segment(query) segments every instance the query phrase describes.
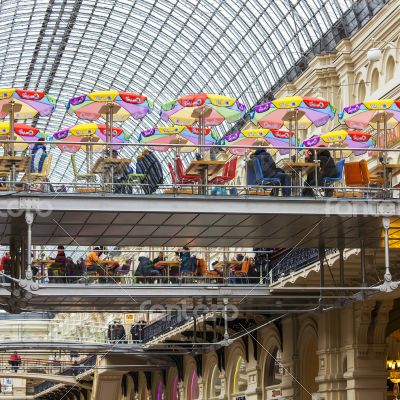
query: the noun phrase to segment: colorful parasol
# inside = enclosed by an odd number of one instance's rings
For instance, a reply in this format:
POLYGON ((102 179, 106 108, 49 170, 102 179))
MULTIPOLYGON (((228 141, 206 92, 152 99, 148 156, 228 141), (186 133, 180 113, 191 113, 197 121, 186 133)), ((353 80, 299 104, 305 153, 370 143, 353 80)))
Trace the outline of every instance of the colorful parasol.
MULTIPOLYGON (((198 127, 174 126, 162 126, 143 131, 139 134, 138 143, 155 144, 159 146, 150 146, 152 150, 164 152, 171 149, 171 145, 178 144, 186 144, 189 146, 180 147, 176 147, 177 152, 191 152, 196 150, 196 148, 200 142, 200 130, 198 127)), ((211 133, 211 128, 205 128, 205 135, 204 139, 206 145, 210 145, 217 144, 211 133)))
MULTIPOLYGON (((210 126, 216 126, 221 125, 224 121, 231 122, 237 121, 245 115, 246 107, 241 103, 233 98, 221 95, 213 94, 202 94, 191 94, 169 102, 161 104, 160 112, 161 118, 164 122, 170 120, 173 124, 180 125, 192 125, 197 123, 200 130, 200 145, 204 145, 205 127, 210 126)), ((201 154, 204 150, 200 149, 201 154)))
MULTIPOLYGON (((97 153, 102 151, 101 146, 93 146, 93 143, 101 143, 105 141, 106 133, 106 124, 84 123, 55 132, 50 139, 61 142, 56 144, 59 149, 64 152, 74 153, 82 149, 82 150, 86 152, 87 164, 87 169, 90 173, 92 161, 92 153, 97 153)), ((109 141, 112 150, 117 150, 122 147, 121 144, 129 141, 130 136, 121 128, 117 127, 113 127, 111 131, 111 142, 109 141)))
MULTIPOLYGON (((30 119, 39 116, 49 116, 55 108, 56 100, 52 97, 41 91, 10 88, 0 88, 0 119, 4 119, 8 114, 10 117, 10 140, 14 141, 14 123, 15 119, 30 119)), ((13 141, 6 150, 12 157, 14 154, 15 148, 13 141)), ((11 181, 15 181, 15 165, 13 164, 11 172, 11 181)))
POLYGON ((382 100, 363 101, 364 102, 345 107, 338 115, 340 122, 347 125, 349 128, 356 129, 365 129, 369 126, 376 130, 383 129, 385 124, 387 129, 393 129, 400 121, 400 101, 397 101, 389 99, 384 99, 382 100))
POLYGON ((68 114, 75 115, 81 119, 92 121, 97 120, 101 118, 105 119, 106 123, 105 141, 107 145, 111 142, 112 135, 110 129, 114 121, 119 122, 127 120, 130 117, 141 120, 152 111, 153 103, 145 96, 136 93, 120 92, 113 90, 93 92, 88 94, 75 97, 69 100, 66 105, 68 114))
POLYGON ((349 154, 360 155, 364 154, 369 148, 373 148, 375 144, 371 134, 364 132, 352 130, 350 131, 342 130, 337 131, 333 131, 319 135, 315 135, 312 137, 305 140, 301 145, 303 147, 312 147, 327 146, 349 148, 355 148, 360 150, 349 151, 349 154))
MULTIPOLYGON (((86 145, 93 143, 97 143, 105 141, 106 133, 106 128, 105 124, 83 123, 84 124, 79 124, 69 128, 64 129, 54 133, 51 139, 64 142, 60 143, 57 143, 57 147, 66 152, 76 152, 81 149, 86 150, 86 145), (79 142, 82 144, 74 144, 74 142, 79 142)), ((121 128, 113 126, 111 133, 111 140, 112 148, 117 150, 122 147, 121 144, 129 141, 130 136, 121 128)), ((98 152, 102 151, 100 146, 90 146, 96 148, 91 151, 98 152)))
POLYGON ((40 91, 27 90, 11 88, 0 88, 0 118, 3 119, 13 111, 13 115, 14 119, 31 119, 38 115, 43 116, 49 116, 55 108, 56 99, 40 91))
POLYGON ((294 133, 292 132, 281 130, 257 129, 251 129, 247 130, 239 131, 225 135, 222 145, 226 145, 231 153, 237 155, 244 155, 248 152, 248 148, 253 146, 268 147, 271 153, 271 148, 277 147, 280 154, 286 154, 289 152, 290 144, 290 140, 294 146, 294 133), (240 148, 234 148, 230 146, 243 146, 240 148))
POLYGON ((230 122, 234 122, 243 117, 246 110, 246 107, 235 99, 226 96, 213 94, 191 94, 163 104, 162 103, 160 113, 162 121, 170 121, 175 124, 180 125, 192 125, 199 121, 202 115, 203 110, 205 126, 216 126, 220 125, 225 121, 230 122))
POLYGON ((383 146, 385 150, 383 159, 380 154, 380 160, 387 164, 387 130, 395 128, 400 121, 400 101, 396 101, 391 99, 384 99, 380 100, 376 100, 366 101, 345 107, 339 114, 339 122, 346 124, 349 128, 358 129, 364 129, 370 126, 377 131, 377 141, 379 144, 381 135, 383 132, 383 146))
MULTIPOLYGON (((39 129, 26 124, 18 123, 14 123, 14 132, 17 136, 16 140, 20 143, 15 143, 14 151, 24 151, 28 147, 30 143, 34 144, 39 138, 45 138, 46 140, 46 135, 39 130, 39 129)), ((8 140, 10 135, 10 122, 0 122, 0 136, 1 140, 8 140)))
POLYGON ((312 125, 319 127, 325 125, 329 120, 333 120, 336 110, 327 100, 317 98, 296 96, 292 96, 278 99, 256 106, 250 114, 250 118, 253 123, 263 128, 270 129, 279 129, 285 126, 291 131, 294 129, 295 135, 295 143, 298 144, 298 129, 306 130, 312 125))

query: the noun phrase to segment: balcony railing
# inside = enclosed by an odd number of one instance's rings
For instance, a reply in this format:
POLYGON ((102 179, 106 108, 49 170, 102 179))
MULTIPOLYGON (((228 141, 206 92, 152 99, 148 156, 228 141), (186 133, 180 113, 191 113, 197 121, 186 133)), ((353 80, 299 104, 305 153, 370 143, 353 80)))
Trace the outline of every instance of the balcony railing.
MULTIPOLYGON (((154 166, 144 170, 135 168, 135 172, 128 172, 127 167, 135 160, 120 157, 110 158, 105 152, 97 151, 79 165, 79 171, 76 165, 69 161, 60 175, 58 162, 53 166, 50 159, 41 173, 29 172, 30 154, 25 154, 10 160, 10 176, 4 176, 0 182, 0 190, 26 193, 47 192, 57 192, 59 196, 75 193, 92 195, 101 194, 124 196, 151 195, 187 196, 240 197, 276 195, 284 189, 279 182, 259 181, 251 177, 253 167, 249 166, 250 157, 249 152, 260 147, 254 146, 222 146, 226 150, 246 150, 246 155, 240 156, 244 165, 236 168, 235 175, 218 181, 212 179, 222 175, 226 161, 233 156, 226 151, 216 160, 211 160, 208 150, 212 147, 221 148, 220 145, 210 146, 189 146, 194 149, 192 155, 182 154, 183 170, 179 172, 176 164, 168 170, 165 153, 158 153, 156 157, 159 168, 159 177, 153 176, 154 166), (247 177, 247 183, 237 184, 239 174, 244 182, 243 175, 247 177), (194 153, 202 155, 203 159, 194 161, 194 153), (54 180, 55 172, 63 178, 54 180)), ((370 172, 374 179, 365 179, 356 184, 346 184, 346 178, 337 179, 333 190, 333 183, 322 186, 317 184, 309 188, 309 197, 314 198, 328 197, 398 198, 400 189, 394 178, 400 170, 400 165, 381 161, 387 158, 381 156, 387 152, 394 153, 393 159, 397 161, 399 149, 372 148, 363 157, 373 164, 370 172)), ((306 165, 301 165, 297 161, 304 161, 303 147, 291 147, 296 152, 296 163, 280 155, 277 163, 291 178, 290 190, 292 198, 302 196, 305 178, 308 173, 317 171, 319 164, 317 159, 306 165)), ((125 143, 120 146, 134 154, 149 147, 157 154, 158 144, 125 143)), ((343 152, 361 151, 359 148, 332 147, 327 148, 339 158, 343 156, 343 152)), ((175 163, 174 159, 180 148, 186 145, 170 144, 169 156, 171 165, 175 163)), ((60 151, 51 149, 50 155, 59 155, 60 151)), ((42 142, 50 147, 61 143, 42 142)), ((104 146, 104 143, 92 143, 92 147, 104 146)), ((274 146, 274 150, 287 149, 287 147, 274 146)), ((81 142, 69 143, 81 146, 81 142)))
MULTIPOLYGON (((307 267, 319 261, 320 255, 318 249, 312 248, 297 248, 295 249, 289 249, 270 261, 269 264, 269 274, 271 282, 274 282, 291 274, 307 267)), ((338 249, 326 249, 324 254, 329 255, 338 252, 338 249)))

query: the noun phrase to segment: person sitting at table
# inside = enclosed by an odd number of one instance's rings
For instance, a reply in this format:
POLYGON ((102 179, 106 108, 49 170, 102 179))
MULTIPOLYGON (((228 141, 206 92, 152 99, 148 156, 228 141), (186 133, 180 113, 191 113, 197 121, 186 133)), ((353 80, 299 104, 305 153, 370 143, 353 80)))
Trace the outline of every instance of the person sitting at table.
POLYGON ((160 275, 160 271, 154 268, 154 266, 150 259, 143 254, 140 254, 140 255, 138 259, 139 263, 135 272, 135 276, 140 277, 145 277, 144 281, 145 283, 148 278, 146 277, 152 277, 153 281, 155 279, 160 275))
MULTIPOLYGON (((128 175, 134 173, 133 168, 129 165, 124 165, 114 169, 113 182, 116 184, 114 188, 114 193, 123 193, 125 194, 132 193, 132 188, 128 185, 126 185, 128 179, 128 175)), ((114 149, 111 154, 112 158, 117 159, 119 156, 118 151, 114 149)))
POLYGON ((33 146, 32 151, 32 156, 30 166, 30 172, 33 173, 38 173, 42 172, 43 165, 45 160, 47 156, 46 146, 42 143, 40 143, 44 141, 44 138, 39 138, 37 143, 33 146))
POLYGON ((192 274, 194 269, 192 263, 192 259, 189 248, 188 246, 183 246, 180 252, 180 267, 181 275, 190 275, 192 274))
MULTIPOLYGON (((56 257, 54 261, 50 266, 49 272, 49 276, 57 277, 60 276, 65 276, 65 270, 66 256, 64 250, 64 246, 60 245, 57 248, 57 253, 56 257)), ((53 280, 54 284, 55 282, 57 278, 53 280)), ((63 279, 61 278, 61 283, 63 279)))
MULTIPOLYGON (((323 148, 325 149, 317 150, 317 159, 319 162, 317 169, 317 178, 315 175, 315 168, 312 168, 307 175, 302 194, 304 196, 314 196, 313 189, 317 181, 319 186, 323 186, 323 179, 329 177, 333 178, 337 176, 337 171, 335 162, 328 149, 323 148)), ((313 151, 306 151, 306 162, 314 162, 314 155, 313 151)), ((325 194, 330 198, 333 194, 333 189, 325 189, 325 194)))
POLYGON ((85 263, 87 273, 88 272, 98 272, 98 271, 100 267, 101 270, 103 261, 100 259, 101 251, 99 247, 95 247, 93 250, 88 252, 85 263))
POLYGON ((160 251, 158 255, 154 260, 153 258, 153 265, 155 269, 160 270, 164 269, 164 267, 162 263, 164 261, 166 261, 166 258, 163 251, 160 251))
MULTIPOLYGON (((281 169, 277 167, 273 158, 272 155, 263 148, 259 148, 251 156, 251 158, 257 158, 260 162, 261 167, 264 178, 278 178, 282 187, 282 195, 286 197, 291 196, 291 181, 290 176, 281 169)), ((273 195, 277 195, 277 191, 275 188, 272 192, 273 195)))

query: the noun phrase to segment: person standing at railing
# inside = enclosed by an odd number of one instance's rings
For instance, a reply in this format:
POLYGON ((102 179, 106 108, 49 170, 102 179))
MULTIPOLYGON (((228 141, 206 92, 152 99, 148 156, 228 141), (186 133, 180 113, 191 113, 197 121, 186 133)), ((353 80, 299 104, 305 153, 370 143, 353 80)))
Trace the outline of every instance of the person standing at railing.
POLYGON ((15 353, 11 354, 8 361, 11 366, 11 368, 13 372, 17 373, 20 365, 22 361, 21 362, 21 358, 16 351, 15 353))
POLYGON ((44 162, 47 156, 46 146, 42 143, 40 143, 44 141, 44 138, 39 138, 37 143, 35 143, 32 149, 32 154, 30 168, 30 172, 33 173, 40 173, 42 170, 44 162))
MULTIPOLYGON (((1 259, 0 264, 0 270, 3 274, 8 275, 12 274, 11 273, 11 257, 9 252, 5 252, 1 259)), ((2 275, 0 277, 0 282, 6 282, 6 278, 2 275)))

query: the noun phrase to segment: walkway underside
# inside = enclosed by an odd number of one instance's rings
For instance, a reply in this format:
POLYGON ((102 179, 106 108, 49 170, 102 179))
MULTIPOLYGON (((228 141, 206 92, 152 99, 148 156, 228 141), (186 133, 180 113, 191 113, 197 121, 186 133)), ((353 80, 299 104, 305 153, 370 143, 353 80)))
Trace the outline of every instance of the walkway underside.
POLYGON ((36 245, 70 245, 169 246, 173 247, 184 245, 206 247, 268 247, 272 248, 313 247, 340 247, 359 248, 360 239, 364 239, 366 248, 382 247, 382 216, 391 216, 391 240, 396 243, 399 239, 395 233, 400 232, 400 205, 398 200, 354 199, 318 199, 269 197, 265 198, 230 198, 150 196, 135 196, 129 197, 90 195, 52 195, 39 194, 29 196, 17 195, 0 197, 0 244, 8 244, 12 235, 18 235, 25 226, 23 213, 30 210, 36 214, 32 227, 32 243, 36 245))
MULTIPOLYGON (((217 286, 196 284, 183 286, 167 285, 138 285, 134 286, 124 285, 95 285, 91 286, 79 285, 59 285, 39 286, 38 290, 14 290, 12 297, 6 289, 0 289, 0 305, 5 309, 14 312, 41 310, 56 312, 107 312, 118 311, 131 312, 135 311, 144 312, 148 310, 155 312, 174 310, 191 312, 196 309, 219 312, 223 310, 223 299, 227 298, 231 307, 240 311, 274 313, 308 311, 320 306, 329 307, 340 304, 344 300, 358 299, 360 287, 341 289, 337 287, 325 288, 322 293, 318 288, 307 287, 306 293, 302 287, 269 289, 264 285, 217 286)), ((366 292, 373 293, 379 289, 370 289, 366 292)))
POLYGON ((0 342, 0 351, 23 351, 25 352, 30 351, 53 350, 74 351, 86 354, 112 354, 116 353, 127 354, 134 354, 143 353, 141 346, 135 344, 111 343, 80 342, 67 340, 63 341, 12 341, 8 340, 7 342, 0 342))

